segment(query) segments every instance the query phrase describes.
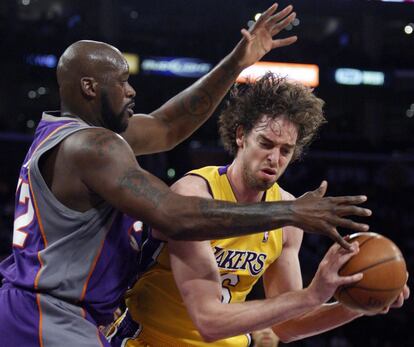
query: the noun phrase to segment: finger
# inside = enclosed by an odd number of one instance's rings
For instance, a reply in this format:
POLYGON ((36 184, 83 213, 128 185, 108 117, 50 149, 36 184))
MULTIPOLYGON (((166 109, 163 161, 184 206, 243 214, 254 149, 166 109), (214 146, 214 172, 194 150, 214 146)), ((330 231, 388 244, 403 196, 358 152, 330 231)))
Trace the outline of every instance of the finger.
POLYGON ((404 297, 403 293, 400 293, 396 300, 391 304, 391 307, 394 308, 399 308, 403 306, 404 302, 404 297))
POLYGON ((271 35, 273 36, 275 35, 285 28, 290 24, 291 24, 296 17, 296 13, 294 12, 278 23, 274 25, 272 29, 271 30, 271 35))
POLYGON ((410 294, 410 290, 408 286, 406 284, 403 289, 403 292, 404 300, 407 300, 409 298, 410 294))
POLYGON ((322 181, 320 185, 314 192, 317 196, 323 197, 325 194, 327 190, 327 185, 328 185, 327 181, 323 180, 325 181, 322 181))
POLYGON ((253 38, 253 37, 248 30, 244 29, 241 29, 241 33, 243 36, 247 41, 251 41, 253 38))
POLYGON ((292 12, 293 8, 293 6, 291 5, 289 5, 279 12, 272 16, 269 16, 266 23, 268 25, 271 27, 278 23, 281 20, 286 17, 292 12))
POLYGON ((372 215, 372 211, 369 209, 358 207, 356 206, 340 205, 336 207, 335 207, 333 211, 335 214, 341 217, 346 216, 358 216, 367 217, 372 215))
POLYGON ((379 312, 381 314, 387 314, 389 312, 390 308, 390 306, 388 306, 386 307, 379 312))
POLYGON ((278 7, 278 5, 279 4, 275 3, 273 5, 269 7, 266 11, 264 11, 256 22, 256 24, 260 23, 264 21, 270 17, 271 17, 278 7))
POLYGON ((338 281, 338 286, 348 285, 352 283, 358 282, 358 281, 362 280, 363 276, 363 273, 358 273, 351 276, 341 276, 339 280, 338 281))
POLYGON ((364 223, 358 223, 349 219, 335 217, 337 218, 331 218, 329 221, 330 224, 336 227, 340 227, 357 231, 364 232, 368 231, 369 229, 369 225, 364 223))
POLYGON ((359 204, 363 203, 367 201, 367 196, 363 195, 357 195, 353 196, 344 196, 330 197, 332 201, 338 204, 343 204, 350 205, 359 204))
POLYGON ((336 228, 335 227, 331 227, 328 231, 328 236, 342 247, 347 250, 351 252, 352 248, 351 244, 344 239, 342 237, 338 232, 336 228))
POLYGON ((293 36, 287 38, 275 40, 272 41, 272 49, 286 46, 290 45, 297 41, 297 36, 293 36))
POLYGON ((338 269, 340 268, 354 256, 359 252, 359 247, 355 243, 351 244, 351 248, 352 247, 350 251, 346 250, 342 248, 338 251, 340 254, 339 258, 337 260, 338 269))

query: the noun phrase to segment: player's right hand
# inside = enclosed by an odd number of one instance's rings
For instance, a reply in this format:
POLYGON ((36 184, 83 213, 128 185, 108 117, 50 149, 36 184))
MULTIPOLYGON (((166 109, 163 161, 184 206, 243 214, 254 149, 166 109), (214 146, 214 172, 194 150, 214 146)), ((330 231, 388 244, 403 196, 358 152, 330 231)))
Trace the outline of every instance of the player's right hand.
POLYGON ((292 205, 293 215, 293 221, 294 225, 301 228, 306 232, 321 234, 326 235, 346 249, 350 250, 351 246, 338 232, 337 227, 347 228, 359 232, 366 232, 369 228, 368 224, 358 223, 343 217, 352 215, 366 217, 372 214, 371 210, 356 206, 366 201, 367 197, 362 195, 356 196, 324 197, 327 189, 327 182, 323 181, 320 186, 316 190, 306 193, 297 199, 293 201, 292 205))
POLYGON ((310 292, 311 298, 320 304, 324 303, 332 297, 338 287, 356 282, 362 279, 363 275, 361 272, 350 276, 340 276, 338 273, 339 269, 353 256, 359 252, 359 246, 357 242, 353 242, 351 246, 352 250, 347 250, 336 243, 332 245, 320 263, 317 271, 311 283, 307 289, 310 292))
POLYGON ((282 11, 276 12, 279 4, 275 3, 264 12, 261 15, 255 23, 251 26, 249 30, 243 29, 241 31, 243 37, 232 52, 233 58, 244 68, 249 66, 260 60, 263 56, 273 49, 290 45, 297 41, 297 36, 290 36, 286 38, 273 38, 276 36, 284 29, 296 19, 296 13, 292 12, 294 8, 290 5, 281 10, 282 11))

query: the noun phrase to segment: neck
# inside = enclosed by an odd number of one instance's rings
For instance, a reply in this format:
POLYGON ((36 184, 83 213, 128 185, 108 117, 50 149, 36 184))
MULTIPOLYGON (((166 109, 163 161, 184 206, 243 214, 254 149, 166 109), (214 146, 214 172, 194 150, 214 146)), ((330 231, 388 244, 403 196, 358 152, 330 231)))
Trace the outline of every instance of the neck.
POLYGON ((229 167, 227 171, 227 177, 232 188, 234 194, 238 202, 247 202, 251 203, 254 202, 258 202, 262 200, 265 191, 259 191, 249 186, 245 179, 243 175, 243 168, 239 163, 236 158, 229 167))
POLYGON ((89 109, 83 109, 75 107, 70 107, 66 104, 62 102, 61 105, 61 116, 74 118, 79 119, 84 122, 90 125, 95 126, 102 126, 101 122, 94 115, 98 114, 97 113, 88 108, 89 109))

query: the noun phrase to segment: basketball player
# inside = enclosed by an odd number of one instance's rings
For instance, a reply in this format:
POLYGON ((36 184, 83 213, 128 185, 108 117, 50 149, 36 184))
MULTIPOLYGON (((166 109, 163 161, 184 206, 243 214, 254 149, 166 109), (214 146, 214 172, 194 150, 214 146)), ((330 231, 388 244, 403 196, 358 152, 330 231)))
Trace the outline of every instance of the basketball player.
POLYGON ((171 192, 167 186, 138 166, 134 155, 158 152, 171 148, 188 136, 209 117, 242 69, 254 63, 271 49, 292 44, 297 37, 273 40, 274 36, 294 19, 291 6, 277 13, 275 5, 268 9, 250 31, 243 30, 243 38, 234 49, 212 72, 149 115, 133 115, 135 90, 128 83, 128 64, 117 48, 101 42, 81 41, 70 45, 59 59, 57 74, 61 100, 61 112, 44 114, 23 164, 17 186, 13 246, 13 254, 1 264, 0 270, 4 280, 0 293, 0 345, 29 347, 108 346, 97 327, 109 323, 121 297, 135 275, 136 248, 144 225, 136 219, 155 226, 172 239, 201 240, 239 235, 289 224, 305 227, 311 231, 329 235, 349 246, 337 233, 336 226, 349 226, 358 230, 366 230, 367 226, 342 218, 348 214, 369 215, 369 211, 354 205, 365 201, 364 197, 323 198, 324 187, 307 194, 296 202, 242 205, 181 196, 171 192))
MULTIPOLYGON (((303 290, 298 254, 303 232, 296 227, 286 226, 263 231, 258 234, 220 240, 200 242, 169 240, 161 250, 157 248, 155 265, 146 271, 127 295, 128 310, 108 335, 113 345, 130 347, 147 346, 181 347, 213 345, 219 347, 247 347, 250 343, 249 332, 271 326, 283 342, 316 334, 346 323, 362 315, 344 307, 338 303, 326 305, 338 286, 351 283, 362 278, 362 274, 345 277, 338 276, 338 269, 359 250, 357 245, 350 253, 335 243, 324 257, 310 285, 303 290), (244 302, 252 287, 263 274, 267 299, 244 302)), ((224 145, 236 157, 229 166, 221 167, 210 166, 192 171, 173 185, 172 189, 179 194, 237 202, 249 202, 290 200, 294 198, 276 183, 291 161, 298 159, 325 119, 322 112, 323 101, 315 96, 309 88, 267 74, 256 83, 234 90, 229 105, 220 115, 220 131, 224 145)), ((155 231, 143 248, 164 236, 155 231)), ((406 287, 397 304, 401 306, 404 296, 409 297, 406 287)))

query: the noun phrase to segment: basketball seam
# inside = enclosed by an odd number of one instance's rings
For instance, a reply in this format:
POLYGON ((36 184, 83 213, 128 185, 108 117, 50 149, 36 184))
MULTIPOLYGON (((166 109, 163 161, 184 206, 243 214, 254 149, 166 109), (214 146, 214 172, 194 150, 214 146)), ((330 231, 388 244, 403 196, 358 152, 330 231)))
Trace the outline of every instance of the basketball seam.
POLYGON ((359 243, 359 248, 360 248, 369 241, 375 238, 375 236, 370 236, 361 243, 359 243))
POLYGON ((379 291, 386 292, 391 291, 402 290, 403 286, 395 288, 380 289, 374 288, 370 288, 359 286, 358 286, 347 287, 349 288, 352 288, 364 290, 369 291, 379 291))
POLYGON ((367 307, 363 304, 361 303, 352 296, 347 290, 347 288, 343 288, 343 292, 351 299, 358 308, 365 310, 367 310, 367 307))
POLYGON ((400 256, 394 256, 391 258, 387 258, 381 261, 374 264, 373 264, 361 269, 359 269, 355 272, 353 273, 347 274, 347 276, 351 276, 358 273, 365 271, 376 266, 381 265, 394 260, 399 260, 403 258, 400 256))

